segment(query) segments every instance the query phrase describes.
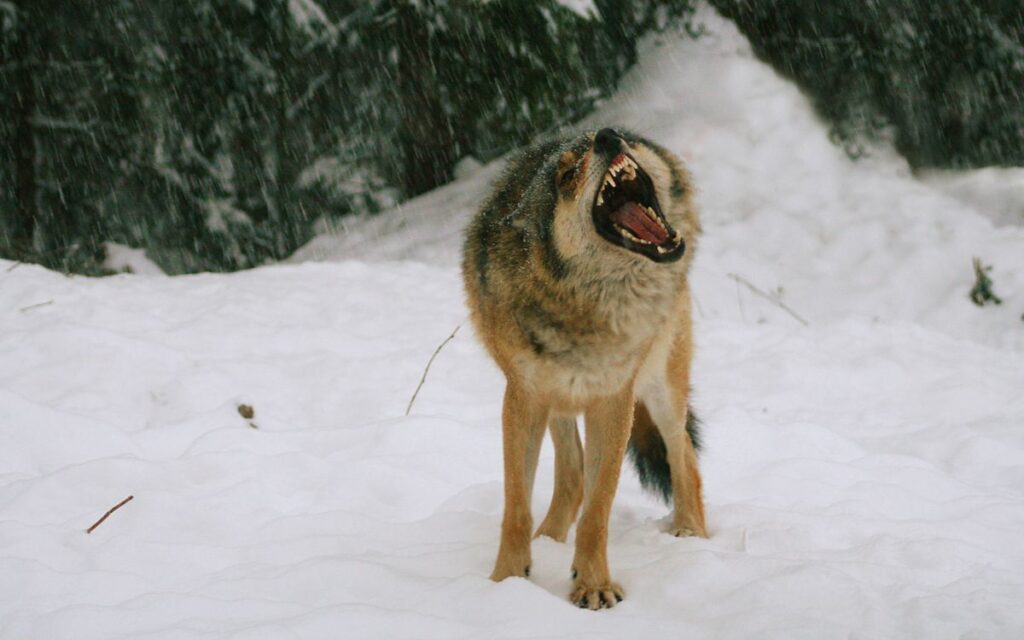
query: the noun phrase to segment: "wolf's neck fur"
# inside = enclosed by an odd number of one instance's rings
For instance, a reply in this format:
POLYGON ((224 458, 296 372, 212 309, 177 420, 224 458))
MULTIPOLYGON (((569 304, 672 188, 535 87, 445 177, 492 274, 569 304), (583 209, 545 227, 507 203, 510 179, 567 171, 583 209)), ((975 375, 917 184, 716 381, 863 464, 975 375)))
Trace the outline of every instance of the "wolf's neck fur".
POLYGON ((620 261, 590 260, 586 257, 581 257, 571 265, 567 283, 584 304, 589 301, 596 316, 606 322, 611 333, 621 338, 632 337, 640 339, 653 332, 663 323, 672 307, 671 302, 685 282, 685 273, 674 265, 657 264, 646 260, 627 257, 620 261))

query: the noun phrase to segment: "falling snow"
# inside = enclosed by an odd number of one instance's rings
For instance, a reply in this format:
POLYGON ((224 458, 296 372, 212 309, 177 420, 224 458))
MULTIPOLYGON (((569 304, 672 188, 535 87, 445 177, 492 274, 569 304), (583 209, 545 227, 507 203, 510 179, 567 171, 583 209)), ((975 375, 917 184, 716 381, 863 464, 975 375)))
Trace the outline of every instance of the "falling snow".
MULTIPOLYGON (((609 79, 572 65, 586 40, 573 37, 562 73, 523 85, 513 71, 550 63, 518 30, 493 32, 449 14, 384 12, 441 4, 289 0, 264 3, 189 1, 166 6, 177 29, 143 39, 128 27, 148 5, 113 1, 83 12, 76 26, 57 11, 46 22, 64 41, 34 83, 0 95, 0 136, 15 136, 19 112, 37 137, 31 147, 4 144, 3 153, 31 151, 39 227, 20 226, 15 171, 0 172, 0 211, 6 234, 0 268, 0 639, 43 638, 682 638, 1018 638, 1024 628, 1024 168, 913 168, 894 133, 857 140, 857 157, 816 98, 762 62, 737 26, 703 5, 694 18, 702 37, 675 28, 639 39, 630 71, 627 47, 609 79), (692 270, 695 323, 694 403, 707 425, 702 464, 711 536, 705 540, 667 536, 667 510, 625 472, 611 513, 610 568, 628 596, 615 610, 592 614, 569 606, 571 545, 537 539, 531 580, 488 581, 502 517, 501 377, 469 329, 458 270, 463 229, 516 143, 555 129, 585 130, 611 124, 639 131, 679 155, 693 172, 704 230, 692 270), (429 77, 399 77, 410 38, 442 38, 454 29, 502 44, 504 73, 466 63, 444 83, 490 84, 479 118, 401 121, 394 90, 403 82, 430 96, 429 77), (409 190, 397 131, 435 134, 438 121, 449 144, 441 173, 417 176, 439 188, 409 190), (977 257, 1003 304, 978 307, 969 302, 977 257), (136 55, 145 73, 125 75, 108 62, 78 55, 91 49, 136 55), (433 363, 409 416, 404 413, 432 352, 461 325, 433 363), (342 47, 374 46, 372 56, 348 68, 342 47), (579 93, 558 103, 545 97, 572 82, 579 93), (388 27, 367 44, 362 19, 388 27), (88 534, 88 527, 129 495, 134 497, 88 534), (19 111, 14 95, 33 95, 32 112, 19 111), (162 275, 257 266, 240 272, 162 275), (118 274, 91 279, 63 271, 118 274)), ((585 34, 614 3, 562 2, 525 15, 557 34, 585 34)), ((37 5, 0 1, 0 82, 15 82, 10 33, 37 5)), ((552 487, 553 455, 547 444, 541 458, 533 513, 542 514, 552 487)), ((458 62, 456 39, 430 50, 435 70, 458 62)), ((447 93, 433 107, 454 108, 447 93)))

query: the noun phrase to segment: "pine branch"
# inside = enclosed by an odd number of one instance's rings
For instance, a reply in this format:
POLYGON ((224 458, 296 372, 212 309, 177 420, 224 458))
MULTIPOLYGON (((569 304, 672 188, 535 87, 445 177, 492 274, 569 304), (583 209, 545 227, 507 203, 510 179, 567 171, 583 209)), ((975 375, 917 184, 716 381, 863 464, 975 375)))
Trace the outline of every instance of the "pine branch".
POLYGON ((988 274, 992 270, 992 266, 984 266, 981 262, 980 258, 973 257, 973 265, 975 276, 975 283, 969 294, 971 301, 978 306, 983 306, 988 303, 991 302, 997 305, 1002 304, 1002 300, 996 295, 992 289, 993 283, 988 274))

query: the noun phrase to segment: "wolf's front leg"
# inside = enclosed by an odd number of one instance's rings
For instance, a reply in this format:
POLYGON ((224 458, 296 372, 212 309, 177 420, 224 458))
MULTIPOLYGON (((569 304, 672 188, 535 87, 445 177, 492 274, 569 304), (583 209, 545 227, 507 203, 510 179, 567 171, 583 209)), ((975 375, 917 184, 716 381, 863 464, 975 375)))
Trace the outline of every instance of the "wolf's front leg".
POLYGON ((596 609, 613 606, 623 599, 623 590, 611 580, 607 557, 608 523, 624 455, 631 430, 634 406, 631 381, 622 392, 594 401, 585 411, 585 486, 584 509, 577 528, 576 547, 573 568, 575 581, 570 600, 582 608, 596 609))
POLYGON ((497 582, 511 576, 528 577, 531 561, 530 545, 532 534, 532 519, 530 507, 533 480, 548 414, 534 397, 513 381, 509 379, 504 398, 503 417, 504 497, 505 501, 500 546, 491 579, 497 582))

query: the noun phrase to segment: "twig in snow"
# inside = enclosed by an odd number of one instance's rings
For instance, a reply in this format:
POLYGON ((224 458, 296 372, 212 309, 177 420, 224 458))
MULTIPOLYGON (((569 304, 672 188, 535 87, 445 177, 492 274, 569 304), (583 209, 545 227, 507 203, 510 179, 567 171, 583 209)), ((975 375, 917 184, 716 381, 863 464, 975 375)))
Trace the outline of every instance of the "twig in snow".
POLYGON ((418 384, 406 408, 405 415, 408 416, 419 392, 423 385, 433 362, 436 357, 446 344, 452 340, 461 327, 461 322, 446 339, 437 347, 428 361, 418 384))
POLYGON ((22 264, 21 261, 16 261, 5 270, 6 272, 10 272, 22 264))
POLYGON ((738 308, 740 312, 741 318, 744 321, 746 321, 745 310, 741 293, 740 284, 738 280, 735 285, 737 302, 738 308))
POLYGON ((132 495, 129 496, 117 504, 105 513, 102 517, 86 530, 86 533, 89 534, 101 524, 114 512, 133 499, 132 495))
POLYGON ((738 274, 730 273, 727 275, 738 283, 742 284, 751 291, 787 312, 795 319, 805 326, 809 326, 809 322, 802 317, 790 307, 776 297, 765 292, 738 274))
POLYGON ((24 307, 20 309, 21 312, 25 312, 33 309, 38 308, 52 304, 53 304, 54 300, 49 300, 43 302, 34 304, 24 307))
POLYGON ((704 318, 705 316, 703 309, 696 294, 691 291, 691 295, 695 306, 701 318, 704 318))

